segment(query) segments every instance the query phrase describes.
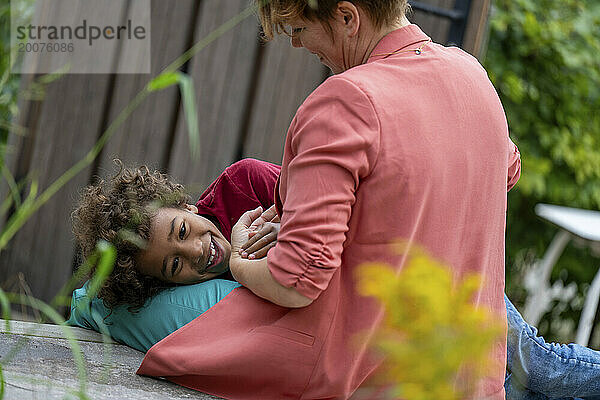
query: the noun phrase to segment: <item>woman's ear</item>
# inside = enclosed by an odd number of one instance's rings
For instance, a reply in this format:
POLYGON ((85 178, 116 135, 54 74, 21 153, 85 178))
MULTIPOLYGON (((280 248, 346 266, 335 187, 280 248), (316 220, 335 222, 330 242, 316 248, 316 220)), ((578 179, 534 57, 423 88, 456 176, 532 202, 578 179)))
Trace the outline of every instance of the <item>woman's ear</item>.
POLYGON ((195 214, 199 213, 198 212, 198 208, 195 205, 187 204, 186 203, 185 208, 186 210, 195 214))
POLYGON ((343 29, 350 37, 355 36, 358 32, 360 25, 360 13, 356 5, 351 2, 347 1, 340 1, 337 5, 336 14, 337 12, 337 17, 343 27, 343 29))

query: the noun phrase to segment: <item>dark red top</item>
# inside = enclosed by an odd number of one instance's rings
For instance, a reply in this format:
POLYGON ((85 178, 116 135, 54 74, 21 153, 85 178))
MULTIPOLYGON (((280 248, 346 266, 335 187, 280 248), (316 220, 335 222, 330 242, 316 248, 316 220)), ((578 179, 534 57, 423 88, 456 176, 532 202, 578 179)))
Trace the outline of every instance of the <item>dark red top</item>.
POLYGON ((277 165, 254 159, 244 159, 229 166, 204 192, 196 204, 198 208, 198 214, 207 218, 216 223, 220 230, 227 240, 231 241, 231 230, 242 214, 261 205, 265 210, 273 205, 274 201, 275 186, 281 167, 277 165))

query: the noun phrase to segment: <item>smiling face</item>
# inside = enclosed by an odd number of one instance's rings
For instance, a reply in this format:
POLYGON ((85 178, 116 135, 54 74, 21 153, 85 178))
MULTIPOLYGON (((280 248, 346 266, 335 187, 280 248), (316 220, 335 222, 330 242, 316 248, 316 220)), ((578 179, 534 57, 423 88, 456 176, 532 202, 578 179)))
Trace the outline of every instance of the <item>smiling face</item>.
MULTIPOLYGON (((295 47, 303 47, 310 52, 316 55, 322 63, 331 69, 334 74, 341 73, 349 69, 367 62, 372 51, 383 37, 394 30, 410 23, 399 11, 405 7, 405 2, 394 1, 386 5, 385 19, 374 6, 374 1, 355 2, 347 1, 337 1, 331 10, 320 17, 298 16, 281 17, 276 23, 280 28, 286 23, 291 29, 291 44, 295 47), (372 15, 379 15, 378 22, 373 21, 372 15), (361 7, 362 2, 367 9, 361 7)), ((271 20, 265 17, 267 21, 271 20)))
POLYGON ((330 33, 323 24, 317 20, 296 19, 290 22, 291 32, 291 45, 298 48, 303 47, 310 52, 316 55, 322 63, 332 70, 333 74, 337 74, 345 71, 342 43, 343 39, 339 33, 334 20, 331 26, 332 30, 330 33))
POLYGON ((139 254, 138 263, 140 272, 169 282, 187 284, 196 283, 217 277, 229 269, 229 260, 231 253, 231 248, 230 244, 213 223, 207 219, 196 214, 197 210, 195 206, 187 205, 187 209, 160 208, 151 222, 150 237, 147 248, 139 254))

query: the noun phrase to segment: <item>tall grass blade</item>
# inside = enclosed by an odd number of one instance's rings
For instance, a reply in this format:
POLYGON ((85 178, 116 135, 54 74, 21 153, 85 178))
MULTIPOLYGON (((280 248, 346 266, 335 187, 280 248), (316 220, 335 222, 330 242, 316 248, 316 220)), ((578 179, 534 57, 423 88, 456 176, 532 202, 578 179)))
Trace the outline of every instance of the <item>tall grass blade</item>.
POLYGON ((0 303, 2 307, 2 317, 5 321, 7 331, 11 330, 10 329, 10 324, 9 322, 11 313, 10 306, 10 302, 4 291, 0 288, 0 303))
POLYGON ((84 279, 88 275, 92 268, 95 264, 95 260, 98 254, 94 253, 90 257, 86 258, 69 280, 58 292, 54 299, 49 303, 54 307, 58 305, 68 305, 71 297, 72 292, 75 288, 76 284, 84 279))
POLYGON ((34 179, 31 181, 29 193, 21 205, 9 219, 4 229, 0 234, 0 251, 5 247, 8 242, 16 233, 20 228, 29 218, 32 213, 36 210, 34 206, 38 189, 38 185, 37 180, 34 179))
POLYGON ((149 82, 147 86, 147 90, 151 92, 162 90, 173 85, 177 84, 179 80, 177 72, 171 72, 167 71, 160 74, 149 82))
POLYGON ((239 24, 244 20, 255 13, 257 10, 257 6, 253 4, 249 6, 238 14, 226 21, 202 39, 196 43, 163 70, 166 72, 174 72, 180 68, 196 54, 224 34, 239 24))
POLYGON ((178 77, 178 82, 179 84, 188 131, 190 146, 191 157, 195 160, 199 158, 200 152, 199 130, 197 110, 193 82, 192 78, 188 75, 179 72, 178 77))
MULTIPOLYGON (((11 173, 6 167, 3 162, 0 167, 2 174, 6 181, 9 187, 10 191, 10 195, 7 199, 11 198, 14 202, 16 208, 21 207, 20 188, 16 182, 13 175, 11 173)), ((1 208, 4 209, 4 203, 1 208)), ((2 212, 0 215, 4 215, 2 212)))
POLYGON ((2 370, 2 364, 0 364, 0 400, 4 398, 4 387, 5 385, 4 380, 4 376, 2 370))
POLYGON ((111 244, 102 240, 97 243, 96 250, 99 259, 97 263, 97 267, 94 275, 90 282, 88 289, 88 294, 91 298, 97 295, 98 291, 113 269, 116 259, 116 248, 111 244))
POLYGON ((178 83, 183 104, 185 118, 188 129, 191 157, 196 160, 199 156, 200 152, 199 132, 196 101, 192 77, 180 71, 165 71, 159 75, 148 83, 146 90, 152 92, 165 89, 178 83))

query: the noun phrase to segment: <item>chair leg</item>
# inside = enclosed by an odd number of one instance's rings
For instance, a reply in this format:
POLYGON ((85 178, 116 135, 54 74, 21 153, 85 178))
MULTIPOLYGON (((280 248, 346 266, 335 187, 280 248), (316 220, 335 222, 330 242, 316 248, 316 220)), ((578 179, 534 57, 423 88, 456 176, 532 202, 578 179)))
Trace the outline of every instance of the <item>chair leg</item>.
POLYGON ((525 320, 532 325, 537 325, 544 313, 548 310, 551 299, 549 281, 552 270, 556 262, 562 253, 571 236, 567 231, 561 229, 555 236, 545 253, 543 258, 533 273, 532 286, 527 288, 530 293, 526 301, 523 314, 525 320))
POLYGON ((588 290, 579 322, 575 342, 580 345, 587 346, 589 341, 594 320, 599 301, 600 293, 600 267, 588 290))

